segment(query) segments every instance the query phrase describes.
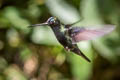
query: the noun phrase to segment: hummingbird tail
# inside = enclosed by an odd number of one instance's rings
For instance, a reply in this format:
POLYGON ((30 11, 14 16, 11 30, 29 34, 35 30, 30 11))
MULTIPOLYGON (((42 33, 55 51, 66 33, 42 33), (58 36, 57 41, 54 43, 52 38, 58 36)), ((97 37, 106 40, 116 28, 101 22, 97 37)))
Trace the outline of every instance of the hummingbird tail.
POLYGON ((84 55, 78 48, 76 48, 71 51, 77 54, 78 55, 79 55, 89 62, 91 62, 89 58, 84 55))

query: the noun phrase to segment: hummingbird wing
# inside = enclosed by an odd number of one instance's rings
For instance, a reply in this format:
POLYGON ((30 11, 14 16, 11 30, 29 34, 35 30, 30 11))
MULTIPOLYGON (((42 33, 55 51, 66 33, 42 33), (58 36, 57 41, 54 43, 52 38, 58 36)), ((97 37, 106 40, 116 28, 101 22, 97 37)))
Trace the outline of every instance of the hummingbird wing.
POLYGON ((85 40, 91 40, 104 35, 109 33, 115 29, 115 26, 113 25, 102 25, 102 27, 88 27, 86 28, 82 27, 84 28, 78 27, 73 27, 68 30, 68 33, 71 38, 73 43, 74 43, 85 40))

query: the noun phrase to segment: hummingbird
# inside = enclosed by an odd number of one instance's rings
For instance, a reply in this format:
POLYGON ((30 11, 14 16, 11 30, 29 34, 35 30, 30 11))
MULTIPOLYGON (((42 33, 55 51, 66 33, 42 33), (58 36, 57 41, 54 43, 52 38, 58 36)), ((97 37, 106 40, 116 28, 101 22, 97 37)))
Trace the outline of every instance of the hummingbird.
POLYGON ((80 56, 89 62, 91 62, 89 58, 83 54, 81 50, 78 48, 77 43, 84 40, 91 40, 104 35, 110 33, 113 29, 114 31, 115 26, 113 25, 101 25, 101 27, 100 28, 96 27, 97 28, 93 27, 74 27, 72 26, 76 23, 69 24, 65 24, 61 23, 59 19, 55 17, 51 17, 45 22, 40 24, 36 24, 30 25, 30 27, 39 26, 49 26, 51 28, 55 35, 59 43, 63 46, 66 51, 69 51, 74 53, 80 56))

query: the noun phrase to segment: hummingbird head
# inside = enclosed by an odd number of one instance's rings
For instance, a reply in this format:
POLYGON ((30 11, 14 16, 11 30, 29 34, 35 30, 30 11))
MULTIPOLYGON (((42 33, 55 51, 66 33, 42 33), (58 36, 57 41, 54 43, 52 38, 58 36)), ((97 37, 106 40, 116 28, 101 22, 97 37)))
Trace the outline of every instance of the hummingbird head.
POLYGON ((60 25, 60 21, 55 17, 50 17, 46 22, 39 24, 35 24, 31 25, 31 27, 36 26, 48 26, 46 25, 53 27, 59 25, 60 25))
POLYGON ((55 17, 50 17, 47 21, 46 23, 50 26, 55 26, 60 25, 60 21, 55 17))

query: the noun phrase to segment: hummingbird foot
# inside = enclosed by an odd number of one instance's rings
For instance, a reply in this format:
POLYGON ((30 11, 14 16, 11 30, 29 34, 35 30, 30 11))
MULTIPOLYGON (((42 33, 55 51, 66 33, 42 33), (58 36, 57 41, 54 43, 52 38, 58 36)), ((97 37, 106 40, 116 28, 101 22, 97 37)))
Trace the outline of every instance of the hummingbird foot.
POLYGON ((70 50, 66 45, 65 50, 69 52, 70 52, 70 50))

